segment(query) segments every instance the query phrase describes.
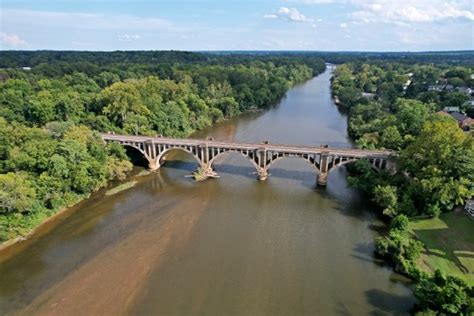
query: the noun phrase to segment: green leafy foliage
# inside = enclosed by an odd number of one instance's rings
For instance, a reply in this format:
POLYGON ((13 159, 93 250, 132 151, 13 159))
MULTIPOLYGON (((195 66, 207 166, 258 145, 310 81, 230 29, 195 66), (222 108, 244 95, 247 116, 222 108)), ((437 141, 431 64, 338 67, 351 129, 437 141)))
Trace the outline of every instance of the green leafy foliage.
POLYGON ((445 276, 441 271, 436 270, 433 276, 428 278, 423 278, 417 285, 414 292, 419 304, 419 309, 426 311, 431 311, 437 314, 444 315, 468 315, 474 311, 474 289, 468 287, 466 283, 460 279, 452 276, 445 276))
POLYGON ((105 185, 108 179, 123 179, 125 175, 132 167, 122 148, 118 148, 113 145, 109 148, 105 146, 99 136, 84 125, 49 125, 50 129, 36 128, 27 127, 19 123, 10 124, 0 117, 0 129, 2 154, 5 158, 0 167, 0 227, 3 232, 0 235, 1 241, 26 232, 36 223, 44 218, 43 214, 49 214, 74 202, 105 185))
POLYGON ((454 121, 448 118, 439 117, 430 121, 426 122, 421 133, 414 142, 400 153, 400 171, 408 174, 406 193, 410 195, 416 207, 427 210, 430 214, 434 215, 440 211, 449 211, 456 205, 460 205, 474 194, 474 139, 460 129, 454 121))
POLYGON ((30 211, 35 201, 36 193, 34 188, 24 175, 23 175, 10 172, 5 174, 0 174, 0 214, 7 214, 17 212, 22 213, 30 211))

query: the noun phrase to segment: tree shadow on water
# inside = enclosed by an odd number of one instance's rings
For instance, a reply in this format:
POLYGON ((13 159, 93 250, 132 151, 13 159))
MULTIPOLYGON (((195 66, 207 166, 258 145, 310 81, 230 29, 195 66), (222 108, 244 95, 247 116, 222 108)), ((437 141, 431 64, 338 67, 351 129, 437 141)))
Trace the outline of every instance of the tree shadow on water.
POLYGON ((407 295, 402 295, 391 293, 386 292, 379 289, 369 289, 365 293, 368 303, 372 305, 376 309, 369 314, 371 315, 408 315, 414 304, 415 302, 414 297, 407 295))
POLYGON ((373 243, 357 243, 353 249, 353 254, 352 252, 351 256, 362 261, 365 261, 370 263, 375 264, 380 267, 384 267, 385 265, 384 261, 375 257, 374 254, 374 247, 373 243))

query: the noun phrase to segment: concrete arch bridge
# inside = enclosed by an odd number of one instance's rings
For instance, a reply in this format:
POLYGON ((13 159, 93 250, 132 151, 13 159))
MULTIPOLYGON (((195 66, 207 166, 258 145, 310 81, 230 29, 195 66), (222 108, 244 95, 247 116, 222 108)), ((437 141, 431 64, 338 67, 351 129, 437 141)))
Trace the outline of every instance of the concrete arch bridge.
POLYGON ((249 143, 227 142, 210 140, 186 139, 108 134, 102 133, 101 137, 106 143, 115 142, 125 146, 133 147, 142 153, 147 160, 151 170, 159 169, 164 157, 170 150, 177 149, 190 153, 198 163, 199 167, 195 174, 195 179, 202 180, 211 177, 217 177, 213 165, 216 159, 221 155, 228 152, 238 153, 249 159, 255 167, 259 180, 265 180, 268 176, 268 169, 274 162, 286 157, 295 157, 303 159, 313 166, 318 175, 317 183, 322 186, 326 185, 329 172, 340 166, 362 159, 368 160, 375 170, 396 170, 393 158, 394 152, 382 150, 366 150, 343 148, 334 148, 322 146, 318 147, 270 144, 266 143, 249 143))

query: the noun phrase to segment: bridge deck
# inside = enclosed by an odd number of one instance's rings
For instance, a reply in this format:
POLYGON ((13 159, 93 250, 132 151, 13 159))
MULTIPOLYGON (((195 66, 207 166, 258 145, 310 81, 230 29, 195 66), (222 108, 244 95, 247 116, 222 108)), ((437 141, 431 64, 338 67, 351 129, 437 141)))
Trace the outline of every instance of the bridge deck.
POLYGON ((390 156, 394 155, 394 152, 386 150, 367 150, 347 148, 322 147, 294 145, 254 143, 216 141, 184 138, 151 137, 143 136, 120 135, 101 133, 102 139, 114 141, 139 142, 152 142, 156 144, 169 144, 185 146, 202 146, 231 149, 240 150, 253 150, 264 149, 268 151, 274 151, 298 154, 317 154, 326 153, 336 155, 358 157, 387 158, 390 156))

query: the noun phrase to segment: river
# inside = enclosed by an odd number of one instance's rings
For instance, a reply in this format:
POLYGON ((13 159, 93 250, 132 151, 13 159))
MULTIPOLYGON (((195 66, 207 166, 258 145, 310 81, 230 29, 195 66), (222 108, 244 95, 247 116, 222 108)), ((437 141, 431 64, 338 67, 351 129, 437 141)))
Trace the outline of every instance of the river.
MULTIPOLYGON (((252 163, 237 154, 230 154, 216 164, 216 170, 221 177, 197 183, 186 176, 198 165, 186 154, 175 154, 155 173, 139 177, 135 187, 108 197, 101 191, 44 225, 31 238, 0 253, 0 314, 77 315, 159 314, 164 315, 363 315, 406 314, 414 302, 411 292, 402 278, 373 258, 374 238, 384 231, 385 227, 361 196, 347 186, 345 169, 341 167, 330 173, 327 188, 316 188, 316 173, 307 162, 293 158, 280 160, 268 170, 271 175, 266 181, 257 181, 252 163)), ((279 103, 264 112, 247 114, 218 124, 194 137, 213 137, 217 140, 258 141, 304 145, 351 147, 347 134, 346 116, 338 111, 330 96, 330 69, 322 74, 291 89, 279 103)))

